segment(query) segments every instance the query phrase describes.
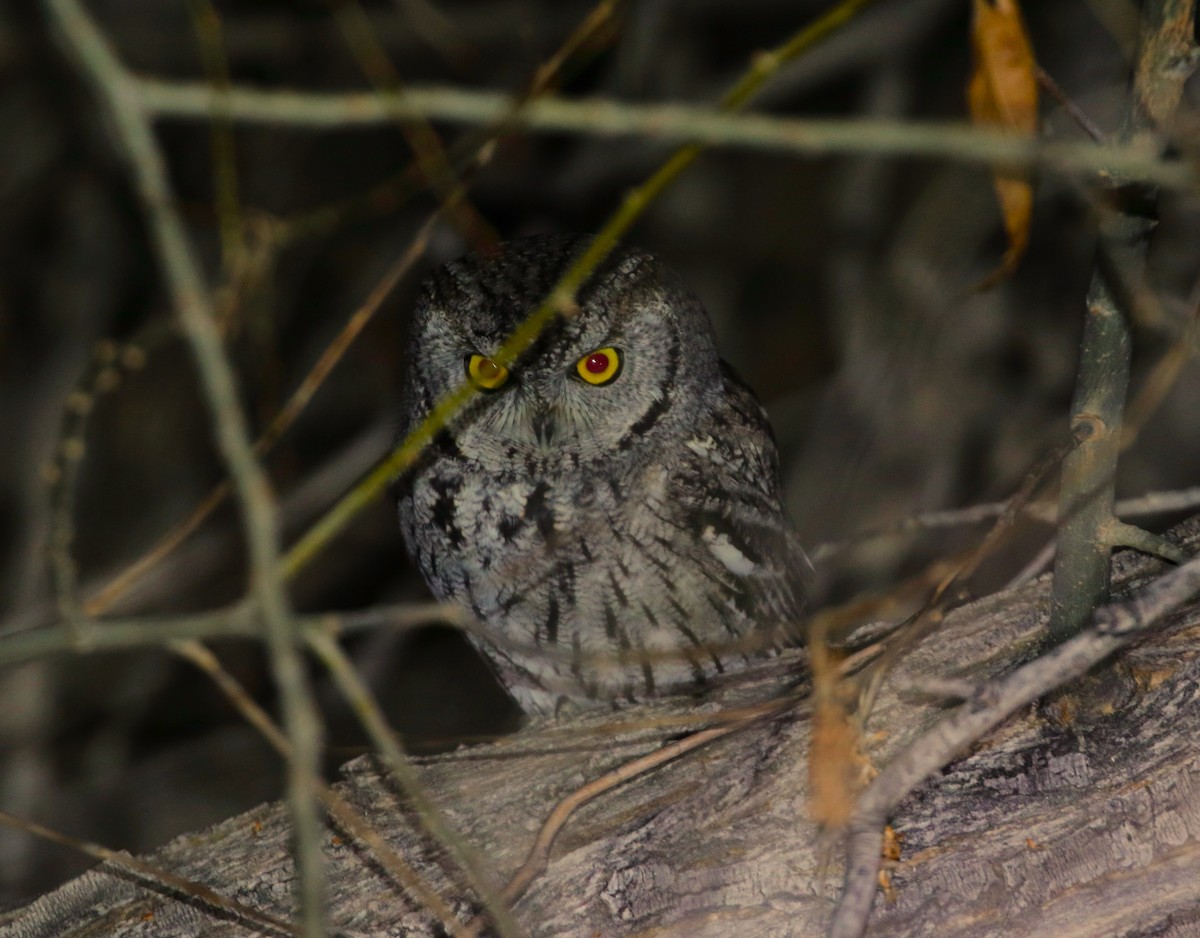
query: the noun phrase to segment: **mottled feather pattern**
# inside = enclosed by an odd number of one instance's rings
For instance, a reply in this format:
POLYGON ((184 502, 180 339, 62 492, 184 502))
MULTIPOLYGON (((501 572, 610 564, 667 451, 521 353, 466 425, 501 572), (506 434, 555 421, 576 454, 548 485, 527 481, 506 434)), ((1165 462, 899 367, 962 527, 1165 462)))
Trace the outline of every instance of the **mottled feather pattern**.
MULTIPOLYGON (((563 705, 609 704, 692 688, 797 638, 807 563, 782 504, 778 456, 765 414, 749 389, 718 357, 710 323, 701 304, 663 263, 639 250, 621 249, 598 270, 579 295, 579 315, 556 321, 514 366, 504 387, 480 394, 431 448, 402 486, 398 509, 405 541, 434 594, 472 610, 484 637, 474 639, 517 702, 529 713, 553 713, 563 705), (602 347, 618 350, 622 369, 611 383, 593 387, 576 375, 576 363, 602 347)), ((491 355, 553 286, 586 239, 543 237, 505 244, 492 256, 470 255, 441 268, 426 284, 416 312, 402 432, 415 428, 439 399, 462 383, 467 358, 491 355)))

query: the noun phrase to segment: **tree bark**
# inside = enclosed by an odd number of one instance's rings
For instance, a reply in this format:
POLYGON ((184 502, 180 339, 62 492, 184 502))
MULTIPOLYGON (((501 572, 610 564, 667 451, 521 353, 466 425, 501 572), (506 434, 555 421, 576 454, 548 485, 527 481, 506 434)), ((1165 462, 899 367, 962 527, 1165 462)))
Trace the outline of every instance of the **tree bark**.
MULTIPOLYGON (((887 900, 877 898, 867 934, 892 936, 1081 935, 1198 935, 1200 925, 1200 604, 1194 602, 1104 668, 1113 692, 1100 710, 1079 709, 1065 725, 1048 722, 1035 707, 1010 718, 907 800, 891 820, 903 843, 887 900)), ((549 866, 515 905, 516 920, 532 935, 804 936, 824 933, 841 885, 842 837, 816 829, 807 808, 808 710, 801 704, 731 734, 594 799, 572 816, 553 847, 549 866)), ((418 762, 419 775, 433 798, 493 873, 497 892, 521 863, 543 821, 558 801, 586 782, 713 719, 717 707, 669 699, 607 715, 582 715, 557 724, 531 726, 501 741, 418 762)), ((1025 587, 985 598, 952 612, 939 633, 899 663, 884 687, 867 728, 870 760, 881 767, 955 706, 922 691, 934 678, 974 682, 1007 672, 1030 655, 1043 635, 1049 606, 1047 577, 1025 587)), ((105 863, 26 907, 0 916, 0 935, 10 938, 96 935, 245 936, 275 931, 105 863)), ((287 807, 273 803, 175 841, 146 859, 255 909, 286 920, 295 913, 287 807)), ((394 881, 348 831, 332 829, 325 844, 333 933, 348 935, 441 935, 436 918, 394 881)), ((338 789, 466 922, 480 908, 438 846, 424 837, 402 798, 369 758, 348 763, 338 789)), ((802 674, 804 656, 798 651, 761 667, 747 693, 764 696, 802 674)), ((1115 559, 1116 589, 1134 592, 1163 570, 1162 563, 1125 553, 1115 559)), ((1195 519, 1173 534, 1191 550, 1200 537, 1195 519)))

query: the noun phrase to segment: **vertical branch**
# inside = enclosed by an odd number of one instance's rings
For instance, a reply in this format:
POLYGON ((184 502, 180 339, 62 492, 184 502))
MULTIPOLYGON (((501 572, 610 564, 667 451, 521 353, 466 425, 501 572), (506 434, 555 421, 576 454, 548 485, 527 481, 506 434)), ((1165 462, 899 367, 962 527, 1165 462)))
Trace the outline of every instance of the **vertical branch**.
MULTIPOLYGON (((1078 444, 1064 462, 1059 513, 1061 521, 1052 592, 1050 640, 1057 644, 1078 632, 1095 607, 1107 601, 1109 592, 1109 552, 1114 543, 1114 485, 1131 360, 1130 293, 1141 279, 1155 217, 1157 189, 1147 186, 1130 185, 1114 191, 1122 204, 1100 223, 1100 255, 1088 294, 1080 363, 1072 407, 1071 430, 1078 444)), ((1123 142, 1133 142, 1169 127, 1187 78, 1195 66, 1195 0, 1153 0, 1144 6, 1142 34, 1130 103, 1121 136, 1123 142)))
MULTIPOLYGON (((1060 494, 1058 544, 1052 590, 1052 610, 1049 628, 1051 641, 1057 644, 1077 633, 1093 609, 1108 599, 1110 545, 1102 532, 1113 516, 1115 478, 1125 398, 1129 379, 1131 351, 1130 324, 1118 302, 1108 275, 1109 265, 1099 263, 1088 292, 1080 362, 1072 406, 1071 431, 1078 445, 1064 459, 1060 494)), ((1122 235, 1125 260, 1140 269, 1145 255, 1145 241, 1152 223, 1148 218, 1118 215, 1102 225, 1101 240, 1110 243, 1122 235)))
POLYGON ((225 47, 220 16, 211 0, 189 0, 188 7, 207 79, 214 91, 209 125, 214 187, 223 263, 230 277, 234 274, 243 239, 242 221, 234 135, 229 106, 231 83, 228 58, 225 47))
POLYGON ((183 331, 191 346, 212 415, 215 436, 239 501, 250 561, 250 595, 263 623, 293 755, 289 762, 289 792, 294 824, 303 934, 310 936, 324 935, 323 882, 320 845, 321 829, 313 784, 319 770, 319 727, 279 569, 277 516, 268 481, 255 457, 231 368, 215 324, 204 279, 179 215, 174 209, 167 171, 148 116, 139 101, 134 79, 117 58, 79 0, 43 0, 46 8, 66 47, 105 108, 119 146, 123 148, 183 331))

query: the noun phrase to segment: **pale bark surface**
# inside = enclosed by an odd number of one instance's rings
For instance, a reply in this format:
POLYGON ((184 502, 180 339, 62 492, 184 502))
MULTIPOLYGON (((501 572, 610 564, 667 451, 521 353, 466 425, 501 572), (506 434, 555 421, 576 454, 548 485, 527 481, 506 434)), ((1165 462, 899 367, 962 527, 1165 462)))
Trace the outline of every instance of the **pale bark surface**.
MULTIPOLYGON (((1107 670, 1115 690, 1108 711, 1082 712, 1067 726, 1048 723, 1034 708, 1013 717, 904 803, 892 823, 903 838, 903 859, 894 872, 894 901, 876 900, 871 935, 1200 935, 1200 605, 1194 603, 1122 656, 1122 671, 1107 670)), ((572 818, 555 846, 549 869, 516 905, 517 920, 533 935, 821 935, 841 886, 841 838, 819 834, 806 814, 808 714, 801 708, 703 748, 593 801, 572 818)), ((499 888, 520 862, 553 804, 583 783, 683 731, 646 726, 651 718, 698 717, 695 707, 662 702, 606 719, 590 716, 421 763, 420 777, 449 819, 479 851, 499 888)), ((869 726, 872 761, 881 766, 948 710, 919 689, 930 677, 975 679, 1009 671, 1041 634, 1048 607, 1048 583, 1044 580, 984 599, 949 615, 943 630, 901 663, 885 686, 869 726)), ((47 938, 67 935, 240 936, 264 933, 190 899, 101 867, 0 920, 4 938, 47 938)), ((292 907, 287 815, 280 805, 266 805, 201 833, 179 838, 150 859, 263 912, 286 918, 292 907)), ((436 925, 344 831, 326 847, 334 928, 345 935, 437 934, 436 925)), ((341 790, 465 917, 472 901, 447 873, 440 850, 416 834, 403 800, 366 759, 349 764, 341 790)), ((1163 565, 1125 554, 1117 563, 1118 587, 1135 590, 1163 565)), ((797 659, 774 661, 762 676, 764 691, 796 673, 797 659)), ((1178 532, 1194 543, 1200 525, 1189 523, 1178 532)))

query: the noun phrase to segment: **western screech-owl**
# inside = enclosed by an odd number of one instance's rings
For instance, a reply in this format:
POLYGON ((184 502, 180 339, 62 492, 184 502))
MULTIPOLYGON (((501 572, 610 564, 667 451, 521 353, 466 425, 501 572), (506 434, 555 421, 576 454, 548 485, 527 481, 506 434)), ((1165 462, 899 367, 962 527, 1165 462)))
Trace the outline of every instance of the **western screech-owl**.
POLYGON ((478 389, 470 404, 430 446, 400 488, 399 514, 406 543, 434 594, 470 609, 482 627, 473 639, 526 713, 553 713, 563 704, 615 703, 702 685, 714 676, 797 639, 808 564, 783 506, 777 452, 764 411, 742 380, 717 356, 711 324, 700 301, 657 258, 633 249, 618 250, 579 291, 577 315, 558 318, 508 370, 490 359, 588 242, 582 237, 544 236, 508 243, 491 255, 470 255, 442 267, 425 283, 415 316, 401 432, 412 431, 445 395, 467 380, 478 389))

